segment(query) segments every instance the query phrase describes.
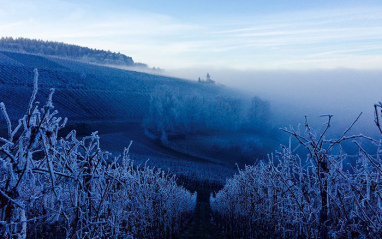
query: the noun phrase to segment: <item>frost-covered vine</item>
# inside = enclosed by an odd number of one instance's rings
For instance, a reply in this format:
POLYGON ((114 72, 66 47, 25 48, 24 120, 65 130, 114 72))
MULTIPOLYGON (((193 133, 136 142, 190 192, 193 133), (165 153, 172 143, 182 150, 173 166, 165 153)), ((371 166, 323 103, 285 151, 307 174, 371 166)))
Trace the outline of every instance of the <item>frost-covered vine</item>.
MULTIPOLYGON (((361 135, 353 136, 346 136, 352 125, 336 140, 326 140, 325 135, 330 126, 331 115, 327 115, 328 121, 324 130, 318 134, 313 132, 306 119, 305 126, 305 132, 301 133, 292 128, 283 130, 297 140, 308 152, 307 158, 303 159, 298 155, 293 153, 292 147, 282 147, 282 152, 278 152, 276 156, 271 156, 267 162, 252 166, 247 166, 231 179, 227 183, 223 189, 210 197, 210 202, 216 223, 228 234, 236 238, 256 238, 260 237, 273 238, 382 238, 382 187, 381 183, 382 171, 382 161, 380 157, 380 150, 381 142, 361 135), (359 148, 359 153, 349 169, 345 169, 345 160, 349 160, 349 156, 344 153, 340 143, 352 139, 359 148), (359 137, 378 146, 378 152, 372 156, 358 142, 359 137)), ((376 123, 379 118, 376 113, 376 123)))
POLYGON ((174 177, 166 174, 161 170, 148 167, 137 167, 129 160, 128 147, 121 156, 114 158, 107 152, 101 150, 97 131, 90 136, 78 140, 75 129, 64 138, 57 137, 59 130, 65 126, 66 120, 58 117, 52 103, 53 89, 44 107, 40 107, 36 101, 38 73, 35 69, 35 82, 33 92, 26 115, 19 120, 17 126, 13 129, 4 104, 0 102, 0 106, 8 128, 8 135, 0 138, 0 238, 7 238, 172 238, 178 233, 189 219, 196 205, 196 195, 177 185, 174 177))

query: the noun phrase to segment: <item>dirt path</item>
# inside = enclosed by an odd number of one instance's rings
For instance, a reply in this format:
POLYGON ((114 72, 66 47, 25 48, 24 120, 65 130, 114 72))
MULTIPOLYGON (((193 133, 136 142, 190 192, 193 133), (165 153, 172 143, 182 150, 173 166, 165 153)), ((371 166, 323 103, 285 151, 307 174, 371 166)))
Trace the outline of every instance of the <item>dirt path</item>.
POLYGON ((195 211, 194 218, 184 232, 179 238, 182 239, 223 239, 224 237, 219 231, 217 227, 211 222, 211 208, 208 199, 209 195, 203 195, 207 193, 201 193, 203 194, 198 193, 198 199, 195 211))
POLYGON ((194 219, 181 236, 180 239, 217 239, 224 238, 220 235, 217 234, 219 234, 217 229, 214 224, 211 223, 210 215, 211 211, 211 209, 208 202, 198 202, 196 206, 194 219))

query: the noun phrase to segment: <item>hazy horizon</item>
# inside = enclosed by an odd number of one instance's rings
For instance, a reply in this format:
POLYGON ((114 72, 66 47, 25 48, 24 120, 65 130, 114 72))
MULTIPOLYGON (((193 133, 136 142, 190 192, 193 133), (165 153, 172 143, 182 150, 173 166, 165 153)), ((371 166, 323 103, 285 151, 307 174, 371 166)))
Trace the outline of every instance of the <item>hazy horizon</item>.
POLYGON ((382 100, 382 96, 380 92, 382 88, 382 70, 364 70, 340 68, 336 69, 296 70, 253 70, 215 69, 198 68, 166 72, 170 75, 179 77, 184 76, 188 79, 197 80, 199 76, 203 80, 207 72, 210 74, 212 79, 225 86, 240 90, 252 96, 256 95, 270 102, 273 115, 273 122, 276 126, 281 127, 297 126, 299 124, 303 124, 305 115, 315 128, 319 128, 326 122, 326 118, 320 118, 321 115, 330 114, 334 115, 333 120, 334 135, 337 135, 339 131, 344 130, 362 113, 360 120, 355 126, 352 133, 361 133, 374 136, 379 134, 374 122, 374 105, 382 100))

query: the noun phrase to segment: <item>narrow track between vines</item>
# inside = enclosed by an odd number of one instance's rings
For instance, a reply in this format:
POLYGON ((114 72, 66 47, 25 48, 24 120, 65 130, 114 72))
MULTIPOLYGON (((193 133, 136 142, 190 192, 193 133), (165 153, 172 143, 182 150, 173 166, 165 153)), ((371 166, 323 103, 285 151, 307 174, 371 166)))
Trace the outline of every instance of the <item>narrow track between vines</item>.
POLYGON ((211 222, 211 208, 209 202, 209 197, 208 192, 198 192, 198 200, 196 206, 194 217, 192 221, 188 226, 183 233, 179 238, 182 239, 223 239, 224 236, 215 225, 211 222))

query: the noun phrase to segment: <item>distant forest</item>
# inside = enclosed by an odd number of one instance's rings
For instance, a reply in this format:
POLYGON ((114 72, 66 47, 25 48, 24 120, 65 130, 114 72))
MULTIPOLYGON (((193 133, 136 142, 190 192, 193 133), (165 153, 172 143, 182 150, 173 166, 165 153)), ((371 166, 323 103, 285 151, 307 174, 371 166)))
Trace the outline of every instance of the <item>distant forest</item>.
POLYGON ((61 57, 87 62, 101 64, 109 64, 125 66, 132 66, 147 67, 147 65, 142 63, 135 63, 132 58, 123 54, 109 51, 93 49, 87 47, 83 47, 75 45, 67 44, 61 42, 47 41, 32 39, 22 38, 2 37, 0 40, 0 50, 24 53, 27 53, 40 55, 61 57))

